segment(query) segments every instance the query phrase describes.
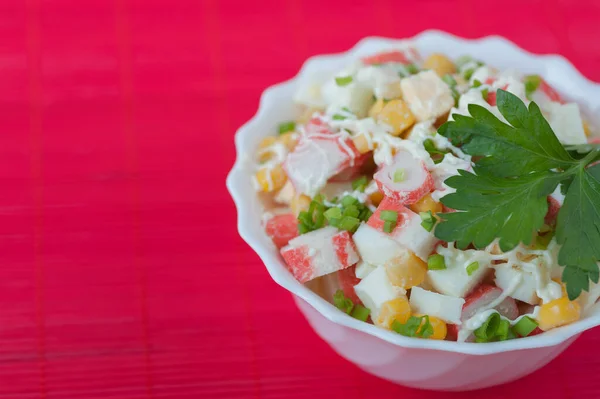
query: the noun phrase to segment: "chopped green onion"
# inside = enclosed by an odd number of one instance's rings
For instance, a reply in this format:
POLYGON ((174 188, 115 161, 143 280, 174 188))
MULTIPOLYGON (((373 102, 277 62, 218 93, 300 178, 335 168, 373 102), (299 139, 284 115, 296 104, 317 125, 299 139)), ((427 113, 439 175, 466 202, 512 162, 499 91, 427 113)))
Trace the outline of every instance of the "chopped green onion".
POLYGON ((351 314, 352 317, 361 321, 367 321, 368 317, 369 317, 370 311, 369 309, 359 304, 355 304, 351 314))
POLYGON ((391 221, 385 221, 383 228, 383 231, 386 233, 392 233, 396 226, 396 223, 391 221))
POLYGON ((289 122, 284 122, 279 124, 278 129, 278 133, 281 134, 292 131, 294 131, 296 125, 294 121, 287 121, 289 122))
POLYGON ((488 318, 480 327, 473 332, 476 338, 483 340, 485 340, 480 342, 489 342, 493 340, 497 336, 498 328, 500 327, 501 321, 500 315, 496 312, 493 312, 488 318))
POLYGON ((409 74, 416 74, 419 72, 419 68, 414 64, 410 63, 412 64, 406 64, 405 67, 409 74))
POLYGON ((342 206, 345 207, 355 204, 359 202, 355 197, 348 195, 347 195, 342 198, 341 203, 342 206))
POLYGON ((458 107, 459 104, 460 94, 456 89, 455 87, 451 87, 451 93, 454 100, 454 103, 455 107, 458 107))
POLYGON ((363 221, 367 222, 372 215, 373 213, 370 209, 365 206, 361 211, 359 215, 359 219, 362 221, 363 221))
POLYGON ((334 295, 333 298, 334 305, 339 309, 349 314, 351 313, 354 306, 353 302, 349 299, 350 298, 345 297, 344 292, 341 290, 337 290, 334 295))
POLYGON ((509 339, 510 326, 510 322, 508 320, 502 319, 501 320, 497 330, 496 331, 496 336, 497 340, 502 341, 509 339))
POLYGON ((333 207, 324 212, 324 214, 325 216, 328 221, 331 219, 337 218, 338 219, 342 217, 342 212, 340 208, 336 207, 333 207))
POLYGON ((466 268, 467 275, 470 276, 476 271, 479 269, 479 264, 477 261, 470 263, 466 268))
POLYGON ((470 80, 470 79, 475 71, 475 68, 472 68, 468 69, 463 72, 463 77, 464 75, 465 80, 470 80))
POLYGON ((368 180, 366 176, 363 176, 357 179, 352 182, 352 189, 355 190, 362 192, 364 192, 365 189, 368 182, 368 180))
POLYGON ((483 100, 487 102, 489 94, 489 90, 488 88, 484 88, 481 92, 483 100))
POLYGON ((393 177, 393 182, 396 183, 404 181, 405 177, 405 171, 403 168, 399 168, 395 170, 393 177))
POLYGON ((343 120, 347 119, 347 117, 343 115, 338 114, 334 114, 332 117, 333 120, 343 120))
POLYGON ((356 205, 351 205, 343 209, 343 216, 358 217, 360 213, 360 211, 356 205))
POLYGON ((536 91, 541 83, 542 79, 539 75, 527 75, 524 79, 526 98, 530 99, 531 95, 536 91))
POLYGON ((446 269, 445 260, 443 256, 438 254, 434 254, 429 256, 427 264, 429 270, 442 270, 446 269))
POLYGON ((532 333, 538 326, 538 323, 529 317, 528 316, 524 316, 513 326, 514 332, 520 336, 525 337, 532 333))
POLYGON ((459 69, 470 62, 474 61, 474 60, 471 56, 467 55, 463 55, 456 59, 455 63, 459 69))
POLYGON ((475 79, 473 83, 473 87, 476 88, 481 86, 482 84, 479 80, 475 79))
POLYGON ((380 219, 384 221, 397 222, 398 220, 398 212, 396 211, 386 210, 382 210, 380 213, 380 219))
POLYGON ((341 230, 346 230, 352 232, 354 232, 356 228, 358 228, 360 221, 359 219, 351 216, 343 216, 338 225, 337 228, 341 230))
POLYGON ((402 323, 397 320, 393 320, 391 327, 392 330, 397 333, 404 336, 410 337, 427 338, 433 334, 433 327, 430 322, 428 314, 420 317, 414 316, 409 317, 406 323, 402 323))
POLYGON ((338 86, 345 86, 351 83, 352 83, 353 79, 352 76, 347 76, 343 77, 337 77, 336 76, 335 81, 338 86))
POLYGON ((325 223, 325 217, 324 213, 327 211, 327 207, 323 204, 323 200, 324 200, 322 195, 317 195, 312 200, 307 211, 301 211, 297 217, 298 221, 298 227, 300 234, 304 234, 324 227, 325 223))
POLYGON ((436 223, 436 220, 431 211, 430 210, 426 212, 420 212, 419 214, 422 220, 421 225, 426 231, 431 232, 433 228, 436 223))
POLYGON ((442 80, 452 88, 456 86, 457 84, 457 83, 454 77, 450 74, 447 74, 442 77, 442 80))

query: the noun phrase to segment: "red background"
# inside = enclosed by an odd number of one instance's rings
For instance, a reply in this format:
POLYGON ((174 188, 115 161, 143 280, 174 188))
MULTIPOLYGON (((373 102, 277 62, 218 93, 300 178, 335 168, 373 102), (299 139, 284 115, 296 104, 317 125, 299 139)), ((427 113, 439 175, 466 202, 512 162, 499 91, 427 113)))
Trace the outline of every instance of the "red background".
POLYGON ((13 398, 414 398, 528 397, 559 398, 599 398, 600 360, 593 350, 600 344, 600 330, 584 334, 567 352, 538 373, 505 387, 476 394, 434 394, 398 387, 364 373, 338 356, 314 334, 295 307, 289 294, 272 282, 260 261, 236 234, 234 207, 223 184, 234 159, 233 132, 256 111, 262 89, 294 75, 308 55, 346 50, 365 35, 409 36, 431 27, 470 37, 499 33, 534 52, 556 52, 568 57, 587 77, 600 81, 600 2, 544 0, 371 1, 359 6, 350 1, 89 0, 7 1, 0 2, 0 374, 0 397, 13 398))

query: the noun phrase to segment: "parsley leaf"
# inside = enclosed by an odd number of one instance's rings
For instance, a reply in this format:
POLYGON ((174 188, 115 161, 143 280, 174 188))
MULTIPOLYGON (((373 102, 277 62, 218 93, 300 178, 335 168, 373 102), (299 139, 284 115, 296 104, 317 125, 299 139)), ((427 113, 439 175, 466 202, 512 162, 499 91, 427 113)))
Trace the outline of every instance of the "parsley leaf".
POLYGON ((503 122, 486 109, 473 104, 469 106, 470 116, 454 115, 455 120, 445 123, 438 131, 475 158, 474 173, 459 170, 459 175, 448 178, 445 183, 457 191, 442 198, 440 202, 458 212, 439 214, 442 220, 435 228, 435 236, 447 242, 456 241, 457 247, 464 248, 471 244, 478 248, 485 247, 498 237, 501 251, 511 250, 520 243, 530 244, 534 235, 542 228, 548 207, 546 198, 560 184, 561 191, 565 196, 565 201, 559 212, 556 224, 556 239, 559 246, 558 263, 565 268, 561 280, 566 283, 569 298, 573 300, 583 291, 589 289, 589 281, 598 282, 600 278, 600 165, 590 166, 600 159, 600 145, 562 146, 534 102, 527 107, 519 98, 505 91, 497 90, 498 109, 508 124, 503 122))
POLYGON ((501 122, 497 117, 484 107, 474 104, 470 104, 468 109, 471 116, 453 115, 454 121, 446 122, 437 132, 449 139, 456 146, 462 145, 462 151, 474 156, 484 156, 476 165, 475 172, 494 175, 502 177, 518 176, 532 172, 545 171, 555 168, 567 168, 573 165, 576 161, 572 159, 557 139, 548 123, 544 118, 538 106, 534 103, 530 103, 529 109, 517 96, 502 90, 497 90, 497 105, 500 112, 511 125, 501 122))
POLYGON ((442 197, 441 202, 447 207, 463 212, 456 212, 440 214, 444 221, 438 224, 435 230, 436 237, 447 242, 456 241, 457 248, 465 249, 472 242, 476 248, 484 248, 496 238, 500 238, 499 245, 503 251, 511 250, 521 242, 529 244, 533 237, 532 233, 542 227, 548 209, 547 196, 553 192, 558 184, 561 175, 549 171, 533 173, 516 179, 509 179, 483 175, 479 176, 460 169, 459 175, 451 177, 444 182, 449 186, 455 188, 457 192, 442 197))
POLYGON ((562 245, 558 257, 559 264, 565 266, 563 273, 563 281, 567 282, 567 290, 570 300, 578 297, 582 290, 588 291, 590 278, 596 284, 599 279, 599 270, 597 262, 600 258, 600 164, 587 169, 579 168, 568 190, 564 203, 558 215, 556 237, 558 243, 562 245))

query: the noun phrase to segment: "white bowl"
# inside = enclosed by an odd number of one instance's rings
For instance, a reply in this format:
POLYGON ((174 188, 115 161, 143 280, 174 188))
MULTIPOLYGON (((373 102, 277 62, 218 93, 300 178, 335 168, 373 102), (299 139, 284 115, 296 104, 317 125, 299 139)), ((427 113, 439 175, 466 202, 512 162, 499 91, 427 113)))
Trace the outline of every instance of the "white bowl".
MULTIPOLYGON (((600 324, 600 310, 596 309, 586 318, 570 325, 533 337, 489 344, 463 343, 408 338, 357 320, 340 311, 306 286, 297 282, 287 270, 278 251, 264 232, 261 223, 263 207, 251 185, 252 167, 251 154, 260 139, 274 132, 279 122, 293 118, 294 107, 292 101, 293 94, 300 85, 328 76, 357 58, 397 46, 402 40, 371 37, 362 40, 346 53, 313 57, 306 61, 298 75, 289 81, 275 85, 264 91, 257 114, 236 132, 237 160, 227 179, 227 186, 235 202, 238 212, 238 229, 241 236, 261 258, 273 279, 293 294, 298 306, 316 332, 342 356, 369 373, 402 385, 432 390, 472 390, 504 383, 524 376, 542 367, 563 351, 584 331, 600 324)), ((565 58, 555 55, 536 55, 526 52, 504 38, 492 36, 474 40, 463 39, 438 31, 426 31, 410 39, 423 55, 440 52, 456 57, 469 54, 500 69, 515 68, 522 72, 539 74, 567 98, 578 102, 590 117, 600 114, 600 85, 585 79, 565 58)), ((597 127, 599 121, 592 118, 597 127)))

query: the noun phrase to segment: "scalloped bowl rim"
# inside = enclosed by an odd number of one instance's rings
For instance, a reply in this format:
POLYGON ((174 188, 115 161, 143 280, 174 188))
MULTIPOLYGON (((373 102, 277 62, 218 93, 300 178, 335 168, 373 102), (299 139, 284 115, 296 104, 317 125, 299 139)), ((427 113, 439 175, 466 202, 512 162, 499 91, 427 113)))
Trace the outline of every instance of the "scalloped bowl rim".
MULTIPOLYGON (((307 287, 296 281, 286 269, 278 253, 274 255, 272 249, 262 243, 255 234, 251 234, 251 225, 257 223, 257 218, 253 213, 245 192, 240 185, 241 179, 246 179, 244 166, 247 166, 248 158, 245 154, 246 138, 257 121, 273 117, 266 114, 266 106, 276 92, 305 77, 307 70, 315 65, 345 58, 355 58, 357 52, 371 45, 382 47, 394 47, 408 41, 415 43, 418 49, 420 42, 444 42, 467 47, 479 44, 490 48, 499 47, 508 55, 517 56, 546 65, 552 64, 568 77, 574 86, 583 87, 586 95, 592 94, 600 99, 600 84, 593 82, 581 75, 571 63, 560 55, 541 55, 528 52, 505 38, 498 36, 490 36, 474 39, 467 39, 436 30, 427 30, 411 38, 401 39, 394 39, 379 37, 365 37, 346 52, 313 56, 307 59, 296 76, 286 81, 269 87, 262 93, 258 111, 249 121, 239 128, 235 135, 236 161, 227 178, 227 187, 235 203, 238 213, 238 231, 243 240, 254 250, 263 262, 274 281, 309 304, 327 319, 335 323, 376 337, 403 348, 427 349, 474 355, 485 355, 503 352, 555 346, 579 334, 600 324, 600 311, 569 325, 555 329, 537 336, 502 342, 483 344, 427 340, 405 337, 364 322, 359 321, 345 314, 307 287)), ((589 97, 580 97, 576 100, 583 106, 589 106, 589 97)), ((595 110, 600 109, 600 103, 593 106, 595 110)))

